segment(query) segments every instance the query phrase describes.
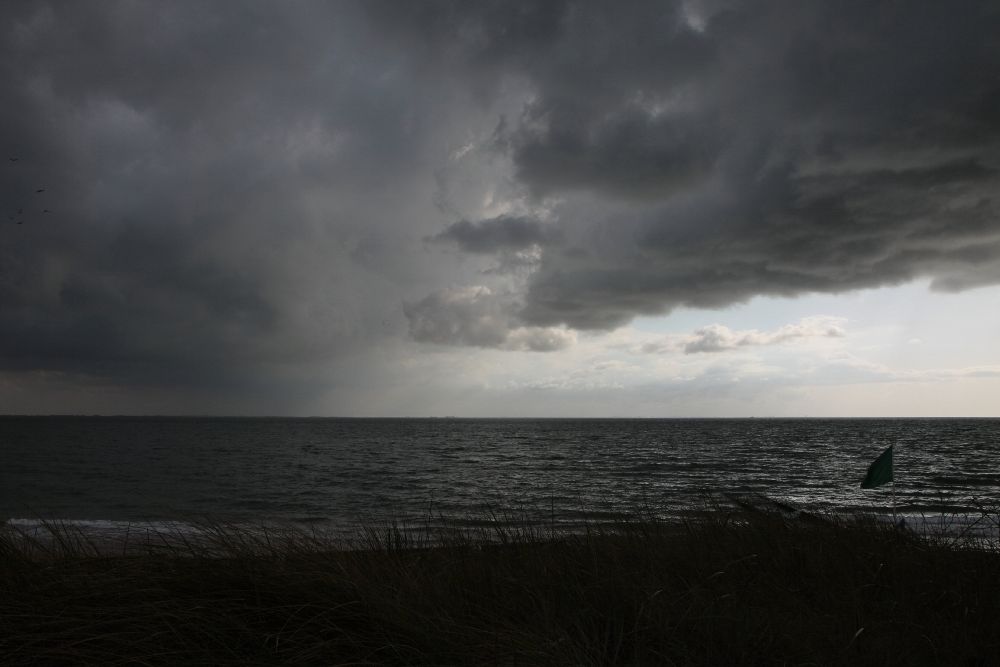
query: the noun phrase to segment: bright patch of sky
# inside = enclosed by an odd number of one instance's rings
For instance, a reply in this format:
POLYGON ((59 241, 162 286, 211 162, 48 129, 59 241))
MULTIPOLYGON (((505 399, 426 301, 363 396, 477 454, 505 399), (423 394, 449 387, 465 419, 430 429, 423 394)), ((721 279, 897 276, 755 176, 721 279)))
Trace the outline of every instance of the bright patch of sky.
POLYGON ((681 309, 665 317, 636 319, 631 325, 635 331, 653 333, 684 333, 715 322, 736 330, 751 329, 770 330, 809 316, 824 315, 846 318, 848 325, 851 350, 869 355, 885 363, 894 363, 913 370, 933 369, 942 366, 1000 364, 1000 287, 986 287, 959 293, 943 293, 930 290, 928 281, 919 281, 905 285, 830 295, 809 295, 793 299, 758 297, 747 303, 716 311, 681 309), (956 331, 955 322, 971 323, 956 331))
POLYGON ((607 334, 584 334, 569 348, 549 353, 438 348, 433 352, 400 350, 408 359, 397 380, 398 399, 419 414, 514 416, 580 416, 688 417, 705 416, 990 416, 1000 409, 1000 311, 994 307, 1000 297, 1000 287, 984 288, 955 295, 931 292, 925 282, 838 295, 814 295, 793 299, 758 298, 747 304, 719 311, 683 309, 662 318, 643 318, 607 334), (714 325, 736 344, 713 351, 698 351, 689 344, 714 325), (957 331, 954 322, 976 322, 957 331), (411 385, 413 377, 419 377, 422 389, 411 385))

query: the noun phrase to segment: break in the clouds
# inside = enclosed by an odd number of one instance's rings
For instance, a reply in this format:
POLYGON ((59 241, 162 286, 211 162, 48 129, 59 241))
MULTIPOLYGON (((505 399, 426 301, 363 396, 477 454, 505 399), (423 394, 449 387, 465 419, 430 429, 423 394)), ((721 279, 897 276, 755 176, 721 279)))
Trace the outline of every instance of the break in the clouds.
MULTIPOLYGON (((375 397, 393 361, 442 349, 566 352, 582 330, 609 331, 639 316, 669 314, 679 307, 716 309, 760 297, 845 292, 924 279, 942 293, 1000 283, 1000 41, 1000 15, 994 2, 754 2, 707 0, 611 2, 445 2, 7 3, 0 10, 0 140, 4 151, 0 184, 0 386, 8 397, 47 381, 141 391, 199 391, 297 404, 302 397, 370 381, 375 397)), ((708 327, 691 343, 693 352, 765 344, 740 331, 708 327)))

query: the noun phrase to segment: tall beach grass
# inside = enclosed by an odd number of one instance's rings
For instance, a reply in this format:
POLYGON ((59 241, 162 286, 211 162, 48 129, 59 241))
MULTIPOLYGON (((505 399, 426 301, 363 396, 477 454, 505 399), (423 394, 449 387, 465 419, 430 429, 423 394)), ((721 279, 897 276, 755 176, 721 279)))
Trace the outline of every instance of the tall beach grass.
POLYGON ((776 513, 715 509, 683 521, 665 521, 644 515, 567 532, 508 516, 489 515, 474 528, 422 528, 393 523, 374 524, 350 543, 334 542, 315 533, 205 524, 196 532, 136 537, 115 548, 67 525, 49 524, 46 539, 9 527, 0 533, 0 665, 715 665, 1000 664, 1000 555, 992 543, 919 535, 871 517, 791 519, 776 513))

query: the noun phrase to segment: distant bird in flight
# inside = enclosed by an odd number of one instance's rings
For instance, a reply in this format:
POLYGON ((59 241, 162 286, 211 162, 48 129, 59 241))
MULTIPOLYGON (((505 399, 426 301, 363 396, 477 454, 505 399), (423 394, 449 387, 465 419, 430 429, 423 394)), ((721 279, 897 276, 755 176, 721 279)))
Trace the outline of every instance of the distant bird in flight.
POLYGON ((35 192, 36 194, 39 193, 45 192, 45 189, 43 188, 39 189, 38 188, 35 192))
POLYGON ((44 209, 43 212, 44 213, 51 213, 52 211, 48 209, 44 209))
POLYGON ((16 162, 20 159, 17 157, 9 157, 9 160, 12 162, 16 162))

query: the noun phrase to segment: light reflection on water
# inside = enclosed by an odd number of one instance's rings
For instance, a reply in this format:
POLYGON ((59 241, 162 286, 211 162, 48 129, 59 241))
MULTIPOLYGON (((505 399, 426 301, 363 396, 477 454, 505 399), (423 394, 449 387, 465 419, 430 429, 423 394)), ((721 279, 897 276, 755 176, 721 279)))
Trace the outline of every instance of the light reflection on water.
POLYGON ((439 420, 96 418, 0 418, 0 519, 16 516, 127 520, 211 517, 234 521, 293 521, 338 524, 381 518, 476 517, 488 510, 526 510, 555 522, 616 516, 642 506, 660 515, 675 514, 730 491, 760 492, 813 509, 831 511, 886 507, 891 496, 887 487, 864 492, 857 487, 868 463, 890 444, 896 445, 897 505, 904 512, 974 511, 979 505, 1000 506, 1000 419, 716 420, 439 420))

